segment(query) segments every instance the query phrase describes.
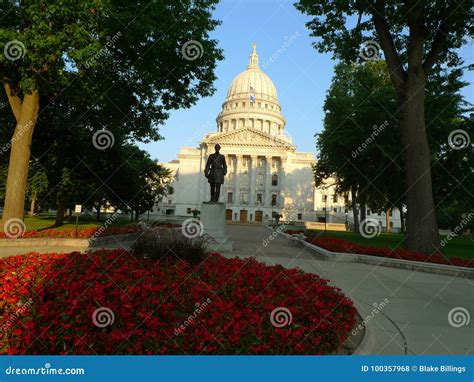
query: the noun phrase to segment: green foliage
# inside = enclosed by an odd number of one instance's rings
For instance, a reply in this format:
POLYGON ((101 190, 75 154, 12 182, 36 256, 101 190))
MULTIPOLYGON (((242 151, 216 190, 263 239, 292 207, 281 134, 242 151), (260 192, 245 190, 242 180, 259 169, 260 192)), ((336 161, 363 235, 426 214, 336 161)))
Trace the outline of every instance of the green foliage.
MULTIPOLYGON (((426 0, 416 2, 417 8, 409 2, 400 1, 362 0, 330 1, 299 0, 295 5, 298 10, 313 17, 306 25, 316 39, 313 46, 321 52, 332 52, 334 58, 352 62, 362 58, 360 54, 363 43, 372 40, 380 41, 374 25, 374 18, 380 16, 390 28, 394 46, 401 57, 401 63, 407 64, 410 35, 409 26, 412 18, 421 16, 423 23, 417 25, 423 35, 425 47, 431 47, 437 37, 437 30, 441 27, 449 31, 449 35, 440 58, 440 62, 445 62, 452 67, 460 64, 457 49, 471 41, 468 36, 473 34, 474 28, 470 11, 473 4, 469 1, 450 1, 426 0)), ((428 54, 427 49, 423 54, 425 59, 428 54)))

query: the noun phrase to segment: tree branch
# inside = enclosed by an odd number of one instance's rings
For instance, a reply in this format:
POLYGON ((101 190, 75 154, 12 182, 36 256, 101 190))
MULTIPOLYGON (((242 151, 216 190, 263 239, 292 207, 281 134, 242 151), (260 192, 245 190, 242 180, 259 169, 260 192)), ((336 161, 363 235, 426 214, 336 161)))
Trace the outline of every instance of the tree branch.
POLYGON ((372 15, 372 19, 377 33, 380 39, 382 49, 384 51, 386 60, 390 70, 390 76, 397 90, 400 91, 406 79, 406 73, 403 67, 402 61, 398 53, 389 29, 389 26, 384 17, 383 9, 377 1, 377 6, 371 6, 370 12, 372 15))
POLYGON ((14 115, 17 122, 20 120, 22 108, 22 102, 19 96, 18 96, 14 93, 12 88, 9 82, 5 82, 4 85, 5 90, 11 107, 14 115))
MULTIPOLYGON (((445 16, 443 20, 440 24, 438 28, 435 36, 430 50, 427 55, 423 64, 423 69, 426 76, 430 71, 434 64, 443 50, 443 48, 447 39, 447 35, 450 24, 449 20, 451 15, 454 12, 455 8, 454 2, 451 6, 446 9, 445 16)), ((454 16, 450 19, 453 20, 454 16)))

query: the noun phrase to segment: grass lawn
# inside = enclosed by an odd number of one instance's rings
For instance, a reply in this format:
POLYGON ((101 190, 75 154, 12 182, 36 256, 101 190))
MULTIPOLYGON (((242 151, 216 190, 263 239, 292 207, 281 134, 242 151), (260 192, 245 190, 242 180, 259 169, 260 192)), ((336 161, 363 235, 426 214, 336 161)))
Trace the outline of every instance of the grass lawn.
MULTIPOLYGON (((389 247, 393 249, 400 247, 403 247, 403 240, 404 236, 402 234, 392 233, 382 233, 378 236, 368 239, 361 236, 353 232, 327 231, 327 235, 333 237, 342 239, 359 244, 376 247, 389 247)), ((446 245, 444 248, 444 253, 449 257, 457 257, 466 259, 470 259, 474 258, 474 238, 462 237, 453 237, 446 245)), ((324 235, 324 231, 308 230, 308 233, 324 235)))
MULTIPOLYGON (((24 219, 27 231, 34 230, 41 230, 55 228, 59 230, 70 229, 75 229, 75 216, 69 219, 65 219, 63 226, 58 227, 54 227, 55 217, 52 215, 41 215, 32 217, 28 216, 24 219)), ((98 221, 91 216, 79 216, 78 228, 90 228, 103 226, 105 222, 110 215, 101 217, 101 221, 98 221)), ((123 226, 131 223, 130 218, 126 216, 121 216, 111 222, 108 226, 112 227, 123 226)))

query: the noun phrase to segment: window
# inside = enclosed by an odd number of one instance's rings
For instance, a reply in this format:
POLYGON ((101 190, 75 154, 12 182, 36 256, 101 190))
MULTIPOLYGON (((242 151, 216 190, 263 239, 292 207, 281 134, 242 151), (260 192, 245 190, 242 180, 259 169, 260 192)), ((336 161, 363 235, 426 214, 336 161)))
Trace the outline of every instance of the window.
POLYGON ((367 216, 370 216, 371 214, 371 210, 369 209, 367 209, 367 216))
POLYGON ((172 199, 168 199, 168 204, 172 204, 172 199))
POLYGON ((392 209, 390 209, 389 212, 389 216, 392 217, 393 215, 392 209))
POLYGON ((228 192, 227 197, 227 203, 233 203, 233 192, 228 192))
POLYGON ((259 193, 257 193, 256 198, 257 204, 261 204, 260 205, 263 203, 263 194, 259 193))
POLYGON ((277 174, 273 174, 272 177, 271 182, 272 186, 278 186, 278 176, 277 174))
POLYGON ((261 102, 258 102, 258 107, 261 108, 261 102))
POLYGON ((272 194, 271 203, 272 206, 275 206, 277 203, 277 196, 276 194, 272 194))
POLYGON ((302 220, 302 213, 298 213, 297 215, 297 219, 300 220, 302 220))
POLYGON ((393 222, 390 222, 390 228, 393 228, 394 226, 393 222))
POLYGON ((322 200, 323 202, 327 202, 327 195, 323 195, 322 200))
POLYGON ((192 212, 191 213, 192 209, 188 207, 187 210, 187 214, 191 214, 192 212))
POLYGON ((262 173, 259 173, 257 176, 257 187, 263 187, 264 183, 264 177, 262 173))

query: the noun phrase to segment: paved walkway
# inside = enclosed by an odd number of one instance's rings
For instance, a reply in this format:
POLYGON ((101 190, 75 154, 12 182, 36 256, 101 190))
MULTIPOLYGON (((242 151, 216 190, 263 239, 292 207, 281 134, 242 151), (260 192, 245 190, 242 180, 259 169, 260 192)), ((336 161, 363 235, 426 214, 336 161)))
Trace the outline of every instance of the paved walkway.
POLYGON ((289 246, 288 239, 281 234, 270 240, 273 232, 263 227, 243 225, 227 225, 228 239, 234 241, 235 250, 224 255, 243 257, 255 256, 258 260, 272 265, 277 263, 289 268, 298 267, 307 272, 315 273, 330 281, 332 285, 340 288, 355 304, 363 319, 370 316, 367 328, 367 341, 363 346, 362 352, 375 355, 392 354, 474 354, 474 280, 357 263, 334 262, 319 260, 304 248, 289 246), (449 324, 448 315, 452 308, 465 308, 472 315, 469 325, 456 328, 449 324), (373 304, 381 304, 385 299, 389 300, 379 312, 375 313, 373 304), (264 245, 264 240, 268 240, 268 245, 264 245))
MULTIPOLYGON (((272 265, 277 263, 289 268, 298 267, 307 272, 315 273, 330 281, 332 285, 340 288, 353 301, 363 319, 370 317, 367 326, 366 338, 361 347, 361 353, 376 355, 402 354, 474 354, 474 280, 358 263, 334 262, 319 260, 304 248, 289 246, 288 239, 282 235, 272 236, 272 231, 261 226, 241 225, 227 225, 227 232, 230 240, 234 241, 234 252, 222 253, 228 257, 247 257, 254 256, 260 261, 272 265), (453 308, 462 308, 467 310, 472 317, 468 325, 456 328, 449 324, 448 315, 453 308), (389 300, 377 314, 373 305, 381 303, 389 300)), ((24 247, 12 249, 0 248, 0 257, 33 251, 43 252, 67 252, 84 249, 69 247, 41 247, 31 248, 24 247)), ((117 247, 119 243, 107 247, 117 247)))

